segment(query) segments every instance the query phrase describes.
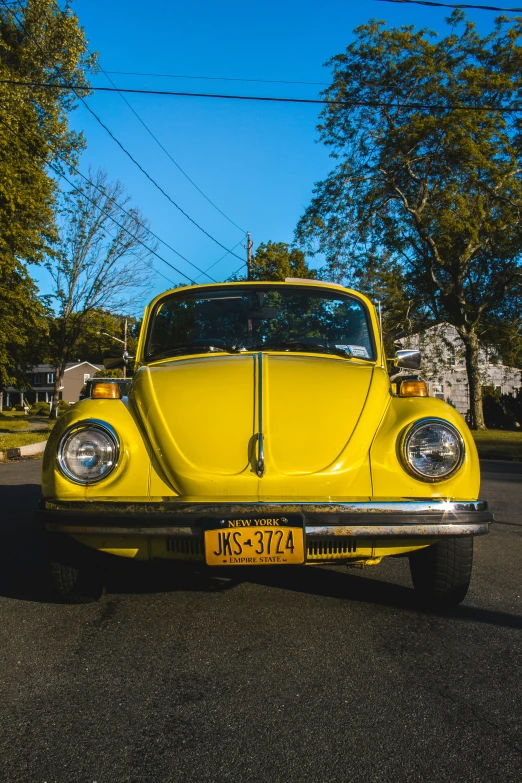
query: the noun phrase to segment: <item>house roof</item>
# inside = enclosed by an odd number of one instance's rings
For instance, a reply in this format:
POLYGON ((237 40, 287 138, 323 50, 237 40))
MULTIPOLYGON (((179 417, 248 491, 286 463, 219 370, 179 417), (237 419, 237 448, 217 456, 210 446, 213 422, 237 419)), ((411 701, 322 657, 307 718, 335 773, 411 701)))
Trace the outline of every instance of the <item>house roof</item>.
POLYGON ((84 362, 68 363, 68 364, 65 371, 66 372, 74 368, 78 367, 82 365, 87 365, 91 367, 96 370, 98 370, 102 369, 103 365, 96 365, 87 361, 82 361, 84 362))
MULTIPOLYGON (((84 364, 88 365, 96 370, 102 369, 103 365, 99 365, 86 361, 81 361, 77 362, 71 362, 67 364, 66 368, 66 372, 71 369, 78 367, 84 364)), ((33 367, 32 372, 35 373, 47 373, 55 371, 55 367, 49 364, 40 364, 33 367)))

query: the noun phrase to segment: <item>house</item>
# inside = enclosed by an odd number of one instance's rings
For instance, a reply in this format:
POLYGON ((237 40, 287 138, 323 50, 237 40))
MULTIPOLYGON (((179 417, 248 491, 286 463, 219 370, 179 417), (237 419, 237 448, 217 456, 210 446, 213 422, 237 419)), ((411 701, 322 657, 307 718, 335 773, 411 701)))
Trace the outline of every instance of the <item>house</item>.
MULTIPOLYGON (((442 323, 418 333, 398 340, 402 348, 419 349, 422 353, 421 377, 426 381, 429 395, 446 401, 452 405, 465 417, 470 408, 469 389, 465 361, 464 346, 455 328, 447 323, 442 323)), ((504 365, 493 347, 481 345, 479 355, 482 385, 493 386, 502 394, 512 394, 522 386, 522 370, 504 365)))
MULTIPOLYGON (((8 387, 0 392, 0 410, 19 404, 32 404, 39 401, 51 403, 54 395, 55 369, 51 365, 41 364, 34 367, 32 373, 31 390, 20 391, 12 387, 8 387)), ((86 361, 72 363, 68 363, 64 375, 63 385, 60 398, 72 403, 77 402, 83 385, 102 367, 86 361)))

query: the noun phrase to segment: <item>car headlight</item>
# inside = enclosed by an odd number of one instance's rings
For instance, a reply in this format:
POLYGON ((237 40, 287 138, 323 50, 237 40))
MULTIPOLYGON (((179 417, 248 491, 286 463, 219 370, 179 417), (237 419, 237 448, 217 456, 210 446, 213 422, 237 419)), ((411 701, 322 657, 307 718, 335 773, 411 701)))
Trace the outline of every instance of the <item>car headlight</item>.
POLYGON ((95 483, 106 477, 113 471, 117 464, 119 453, 119 443, 115 432, 107 423, 93 420, 77 423, 68 429, 61 438, 58 450, 58 462, 61 470, 69 478, 78 483, 85 484, 95 483))
POLYGON ((427 481, 434 481, 446 479, 454 473, 460 466, 464 457, 464 444, 461 434, 451 423, 436 418, 419 420, 407 431, 403 439, 401 449, 403 462, 408 471, 417 478, 427 481))

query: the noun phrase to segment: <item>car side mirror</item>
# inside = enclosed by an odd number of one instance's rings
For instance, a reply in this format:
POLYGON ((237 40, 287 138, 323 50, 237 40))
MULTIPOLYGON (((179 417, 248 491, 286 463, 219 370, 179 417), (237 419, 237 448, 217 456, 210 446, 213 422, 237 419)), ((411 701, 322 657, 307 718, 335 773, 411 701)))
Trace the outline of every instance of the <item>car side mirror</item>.
POLYGON ((415 370, 420 368, 422 359, 422 355, 420 351, 407 349, 408 350, 398 350, 396 353, 396 357, 394 363, 395 367, 410 369, 415 370))
POLYGON ((123 353, 118 349, 105 351, 103 354, 103 362, 104 368, 108 370, 113 369, 120 369, 129 365, 129 361, 135 357, 130 357, 127 351, 123 351, 123 353))

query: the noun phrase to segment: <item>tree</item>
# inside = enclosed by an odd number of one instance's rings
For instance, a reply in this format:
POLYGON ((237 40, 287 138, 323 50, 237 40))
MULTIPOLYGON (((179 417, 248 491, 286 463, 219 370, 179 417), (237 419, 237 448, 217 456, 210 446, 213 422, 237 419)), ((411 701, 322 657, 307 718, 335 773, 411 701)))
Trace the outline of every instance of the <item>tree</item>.
POLYGON ((322 141, 331 148, 336 168, 316 186, 311 204, 298 224, 296 237, 306 247, 325 254, 331 273, 347 276, 375 274, 375 259, 385 254, 402 275, 409 316, 425 327, 445 321, 455 326, 464 345, 469 385, 472 427, 484 428, 479 363, 479 340, 488 343, 492 329, 506 323, 506 313, 521 308, 522 189, 522 121, 519 109, 522 98, 522 19, 497 18, 493 31, 482 39, 460 10, 449 17, 449 35, 437 41, 433 33, 408 26, 386 30, 382 22, 372 21, 356 29, 354 42, 330 61, 334 76, 324 95, 328 101, 319 128, 322 141))
POLYGON ((106 310, 93 310, 85 319, 82 330, 75 347, 77 358, 95 363, 100 363, 106 350, 117 348, 118 340, 124 340, 124 321, 126 317, 128 324, 127 337, 127 348, 130 355, 135 356, 139 333, 135 334, 137 322, 135 317, 112 313, 106 310))
MULTIPOLYGON (((0 264, 0 311, 1 315, 0 342, 0 389, 12 385, 22 389, 30 387, 30 374, 33 366, 39 362, 46 345, 48 333, 45 311, 38 297, 36 286, 22 267, 0 264)), ((0 392, 0 410, 3 396, 0 392)))
POLYGON ((76 97, 68 91, 18 86, 12 82, 72 82, 80 86, 79 94, 87 94, 86 69, 94 60, 87 57, 87 46, 83 32, 67 1, 61 11, 55 0, 15 0, 7 4, 0 4, 0 309, 2 316, 0 335, 0 385, 12 384, 23 387, 28 366, 37 359, 37 336, 46 334, 42 308, 33 282, 26 270, 26 263, 41 263, 56 238, 54 207, 57 185, 49 175, 47 164, 63 166, 63 162, 73 161, 83 145, 83 135, 68 130, 67 114, 75 105, 76 97))
POLYGON ((46 265, 54 281, 54 289, 50 299, 55 302, 56 314, 50 318, 49 328, 50 336, 49 359, 56 367, 54 398, 51 417, 56 417, 60 389, 63 385, 63 376, 68 362, 74 358, 81 340, 88 332, 100 311, 114 310, 120 312, 133 308, 147 284, 150 276, 150 251, 142 243, 149 238, 146 221, 137 208, 128 208, 129 199, 120 183, 108 183, 106 174, 100 169, 97 173, 90 172, 90 182, 83 191, 79 188, 64 194, 61 209, 60 239, 46 265), (126 212, 122 212, 120 207, 126 207, 126 212))
POLYGON ((287 277, 315 278, 316 272, 308 267, 304 252, 297 248, 292 248, 286 243, 269 241, 259 245, 253 257, 251 272, 251 280, 283 281, 287 277))

